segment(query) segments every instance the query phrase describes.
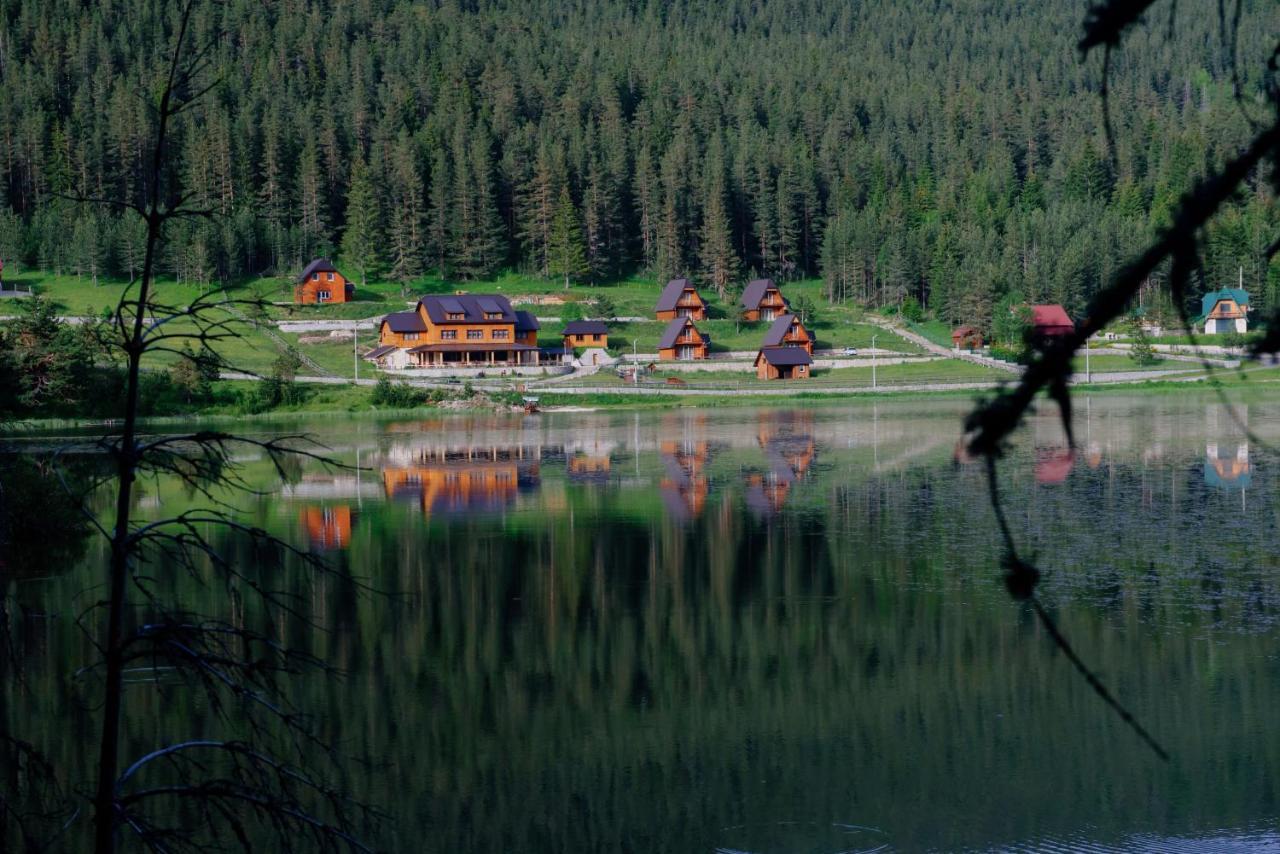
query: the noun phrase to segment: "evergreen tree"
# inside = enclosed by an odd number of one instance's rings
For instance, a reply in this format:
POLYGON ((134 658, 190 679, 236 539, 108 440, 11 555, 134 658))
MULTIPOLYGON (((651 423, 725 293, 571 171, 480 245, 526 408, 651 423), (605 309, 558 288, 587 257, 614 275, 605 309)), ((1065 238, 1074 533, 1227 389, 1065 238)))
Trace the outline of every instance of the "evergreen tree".
POLYGON ((363 156, 358 153, 352 163, 346 208, 346 221, 342 240, 341 251, 343 264, 358 273, 361 286, 366 286, 369 278, 377 275, 380 269, 379 248, 380 244, 379 229, 380 211, 377 197, 363 156))
POLYGON ((557 202, 551 230, 549 271, 551 276, 563 279, 566 290, 570 285, 571 280, 581 279, 590 272, 577 214, 567 188, 562 186, 557 202))

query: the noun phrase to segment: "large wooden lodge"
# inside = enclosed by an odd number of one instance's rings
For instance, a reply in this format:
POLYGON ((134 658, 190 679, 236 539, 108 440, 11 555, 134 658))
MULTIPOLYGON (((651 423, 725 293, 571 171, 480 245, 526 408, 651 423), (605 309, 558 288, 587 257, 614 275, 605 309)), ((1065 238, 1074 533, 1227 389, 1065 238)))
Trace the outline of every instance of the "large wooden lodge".
POLYGON ((456 294, 449 296, 427 295, 419 300, 414 310, 386 315, 379 327, 379 347, 365 355, 367 359, 389 366, 446 368, 536 366, 543 363, 543 355, 537 343, 538 321, 529 312, 513 310, 507 298, 499 295, 456 294))

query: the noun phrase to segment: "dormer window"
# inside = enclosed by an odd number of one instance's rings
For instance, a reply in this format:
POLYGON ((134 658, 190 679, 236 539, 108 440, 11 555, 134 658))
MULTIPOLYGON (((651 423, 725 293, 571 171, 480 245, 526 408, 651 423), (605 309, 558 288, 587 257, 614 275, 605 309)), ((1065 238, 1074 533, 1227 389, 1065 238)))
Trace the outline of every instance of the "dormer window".
POLYGON ((502 312, 485 312, 484 316, 486 320, 498 320, 502 319, 502 312))
POLYGON ((448 312, 447 315, 447 319, 452 320, 461 320, 465 319, 465 313, 459 312, 448 312))

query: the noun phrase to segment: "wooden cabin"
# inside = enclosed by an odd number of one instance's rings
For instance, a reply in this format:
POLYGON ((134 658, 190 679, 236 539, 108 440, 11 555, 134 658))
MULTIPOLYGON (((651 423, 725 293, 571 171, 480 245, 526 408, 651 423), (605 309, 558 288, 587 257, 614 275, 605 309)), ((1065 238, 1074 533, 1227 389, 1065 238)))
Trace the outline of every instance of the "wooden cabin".
POLYGON ((452 296, 423 296, 413 311, 388 314, 380 324, 379 345, 401 348, 407 352, 409 365, 419 367, 469 367, 539 365, 542 359, 537 340, 538 322, 529 312, 513 310, 507 298, 499 295, 475 295, 460 294, 452 296))
POLYGON ((678 278, 670 281, 664 289, 657 303, 655 311, 658 320, 672 320, 678 318, 688 318, 696 321, 706 319, 707 304, 695 287, 687 278, 678 278))
POLYGON ((1247 313, 1251 310, 1248 292, 1241 288, 1228 288, 1206 293, 1202 298, 1202 315, 1204 319, 1204 334, 1217 334, 1230 332, 1245 333, 1248 327, 1247 313))
POLYGON ((1075 325, 1061 305, 1055 304, 1031 306, 1032 336, 1041 340, 1059 337, 1072 334, 1075 330, 1075 325))
POLYGON ((961 325, 952 330, 951 337, 953 349, 958 350, 974 350, 981 349, 984 344, 984 337, 980 329, 971 325, 961 325))
POLYGON ((749 322, 772 321, 789 311, 789 304, 774 281, 770 279, 759 279, 749 282, 744 290, 741 300, 743 319, 749 322))
POLYGON ((562 333, 564 348, 568 350, 581 347, 598 348, 608 348, 608 325, 603 321, 594 321, 580 320, 567 323, 562 333))
POLYGON ((658 346, 659 359, 669 361, 674 360, 687 361, 708 359, 710 339, 699 331, 690 317, 678 317, 669 322, 660 339, 658 346))
POLYGON ((765 335, 761 346, 762 348, 781 347, 802 347, 811 357, 814 347, 814 339, 797 316, 790 314, 784 314, 777 317, 765 335))
POLYGON ((332 263, 328 258, 320 258, 312 261, 295 281, 294 300, 295 304, 332 304, 345 303, 354 299, 354 286, 332 263))
POLYGON ((806 379, 811 377, 812 357, 802 346, 785 346, 783 347, 764 347, 758 352, 754 365, 759 379, 766 380, 806 379))

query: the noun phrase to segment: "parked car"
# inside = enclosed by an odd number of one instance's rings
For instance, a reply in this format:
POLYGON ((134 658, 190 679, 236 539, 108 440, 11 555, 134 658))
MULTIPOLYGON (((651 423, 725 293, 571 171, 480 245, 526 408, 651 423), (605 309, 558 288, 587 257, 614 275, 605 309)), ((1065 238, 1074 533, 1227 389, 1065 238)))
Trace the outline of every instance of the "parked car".
POLYGON ((858 356, 858 349, 854 347, 844 347, 841 353, 845 356, 858 356))

